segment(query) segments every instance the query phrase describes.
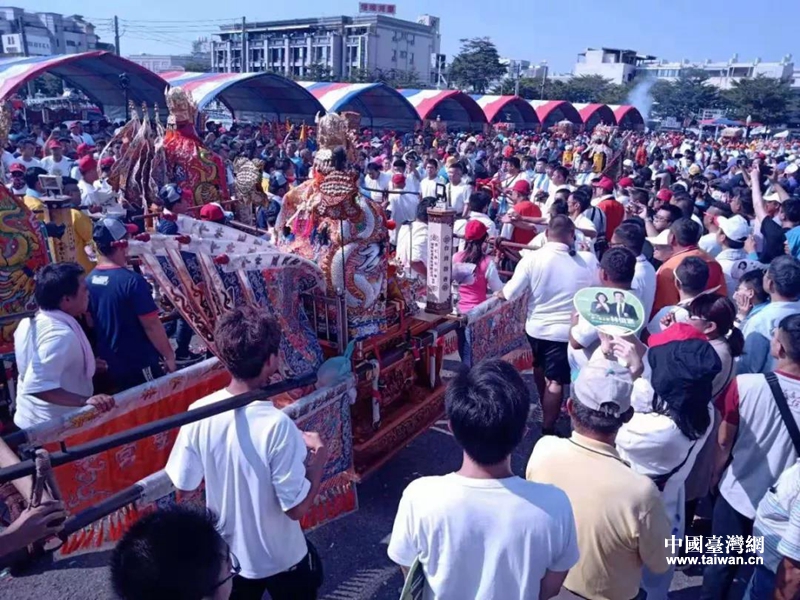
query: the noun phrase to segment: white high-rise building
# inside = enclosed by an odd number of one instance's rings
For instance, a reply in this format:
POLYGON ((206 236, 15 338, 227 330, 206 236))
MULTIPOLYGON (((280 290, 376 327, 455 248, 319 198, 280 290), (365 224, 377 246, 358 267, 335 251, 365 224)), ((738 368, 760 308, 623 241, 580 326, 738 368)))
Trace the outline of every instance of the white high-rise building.
POLYGON ((300 79, 313 77, 315 68, 328 68, 333 79, 347 78, 356 70, 372 73, 392 70, 417 73, 420 81, 433 84, 437 82, 436 56, 440 55, 439 17, 427 15, 420 16, 415 23, 382 14, 360 14, 352 17, 344 16, 313 18, 266 22, 249 22, 245 24, 247 57, 242 63, 242 24, 221 26, 217 35, 220 39, 211 42, 211 69, 216 72, 269 71, 300 79))
POLYGON ((15 7, 0 7, 0 55, 11 56, 42 56, 60 54, 73 54, 100 49, 108 50, 114 47, 100 42, 93 25, 78 15, 65 16, 57 13, 43 12, 31 12, 15 7))
POLYGON ((761 75, 786 81, 792 81, 794 72, 794 64, 790 54, 775 62, 765 62, 758 58, 749 61, 741 60, 735 55, 726 61, 713 61, 709 59, 701 62, 694 62, 687 59, 680 61, 669 61, 649 55, 644 55, 632 50, 605 48, 594 49, 590 48, 580 53, 573 69, 573 76, 588 75, 599 75, 617 84, 625 83, 637 76, 648 76, 658 79, 675 80, 688 70, 702 70, 709 75, 709 83, 721 89, 730 89, 735 81, 761 75))

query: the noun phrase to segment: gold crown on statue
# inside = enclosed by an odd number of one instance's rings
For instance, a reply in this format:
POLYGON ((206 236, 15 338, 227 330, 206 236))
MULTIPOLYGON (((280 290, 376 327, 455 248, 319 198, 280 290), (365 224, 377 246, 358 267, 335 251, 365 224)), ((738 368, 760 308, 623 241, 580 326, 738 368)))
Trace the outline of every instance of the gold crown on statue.
POLYGON ((330 112, 321 117, 318 114, 316 118, 317 130, 317 140, 320 148, 332 150, 338 146, 346 146, 349 142, 349 123, 347 118, 337 113, 330 112))
POLYGON ((168 124, 175 124, 185 122, 194 123, 198 112, 197 106, 190 94, 180 87, 172 87, 165 92, 166 102, 169 113, 168 124))

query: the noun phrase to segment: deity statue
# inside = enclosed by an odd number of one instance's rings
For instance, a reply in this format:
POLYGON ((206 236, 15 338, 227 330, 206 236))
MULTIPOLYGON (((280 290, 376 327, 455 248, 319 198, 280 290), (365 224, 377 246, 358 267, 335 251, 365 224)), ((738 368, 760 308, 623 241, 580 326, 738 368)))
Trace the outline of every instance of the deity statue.
MULTIPOLYGON (((20 320, 36 310, 36 303, 34 297, 34 275, 37 270, 49 262, 45 239, 41 224, 20 198, 13 196, 4 186, 0 185, 0 355, 13 352, 13 333, 20 320)), ((5 147, 11 122, 11 113, 9 107, 3 106, 0 110, 0 146, 5 147)))
POLYGON ((268 198, 262 187, 264 162, 258 159, 252 160, 242 157, 236 160, 233 165, 235 181, 236 203, 234 210, 235 220, 246 225, 256 226, 255 212, 260 206, 268 207, 268 198))
POLYGON ((312 177, 285 195, 276 226, 279 247, 314 261, 322 268, 328 296, 343 295, 346 303, 349 336, 355 340, 386 331, 386 305, 388 254, 388 232, 385 216, 381 208, 358 193, 358 172, 353 166, 356 161, 356 133, 360 121, 358 113, 329 113, 318 120, 318 150, 314 161, 312 177))
POLYGON ((225 167, 220 157, 205 146, 197 133, 195 126, 198 112, 197 107, 189 94, 179 87, 172 87, 166 93, 166 101, 170 113, 163 141, 163 146, 166 158, 166 180, 190 191, 194 206, 230 199, 227 183, 225 167))

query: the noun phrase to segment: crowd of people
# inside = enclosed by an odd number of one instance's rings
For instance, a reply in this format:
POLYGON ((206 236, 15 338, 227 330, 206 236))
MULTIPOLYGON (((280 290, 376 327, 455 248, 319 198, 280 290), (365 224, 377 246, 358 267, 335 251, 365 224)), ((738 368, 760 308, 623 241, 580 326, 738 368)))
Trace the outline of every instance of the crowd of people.
MULTIPOLYGON (((459 372, 446 388, 447 417, 464 459, 458 472, 412 481, 400 502, 387 553, 405 571, 422 569, 429 598, 609 599, 666 598, 678 556, 760 556, 746 594, 753 599, 800 595, 800 333, 800 143, 769 140, 719 140, 675 133, 624 133, 603 129, 589 134, 508 132, 474 135, 430 131, 397 135, 362 131, 361 193, 394 220, 391 248, 403 275, 425 283, 428 265, 428 208, 447 206, 454 211, 456 312, 466 314, 489 298, 527 302, 524 329, 534 357, 534 379, 543 412, 542 431, 522 477, 511 470, 510 455, 523 439, 531 408, 531 392, 515 369, 496 359, 459 372), (575 295, 594 286, 608 289, 596 302, 626 318, 625 293, 637 297, 643 309, 641 332, 620 337, 603 333, 575 311, 575 295)), ((298 428, 267 401, 182 427, 166 469, 176 488, 193 491, 205 479, 208 513, 179 508, 152 514, 133 526, 114 552, 111 577, 120 598, 315 598, 321 581, 321 558, 303 534, 298 521, 314 503, 327 455, 326 440, 298 428)), ((9 187, 34 212, 41 210, 39 175, 60 173, 74 189, 74 226, 89 247, 85 261, 48 265, 36 277, 37 316, 23 321, 14 336, 19 377, 14 423, 26 428, 89 403, 104 411, 113 406, 113 394, 178 368, 179 358, 190 359, 191 328, 179 319, 168 333, 145 277, 128 268, 126 239, 138 228, 129 215, 88 217, 104 200, 103 166, 96 163, 101 131, 85 132, 79 125, 17 137, 2 159, 9 187)), ((212 123, 205 139, 228 162, 241 155, 262 160, 269 203, 257 209, 263 230, 274 227, 284 193, 309 176, 315 147, 313 132, 289 130, 282 140, 248 124, 225 130, 212 123)), ((217 322, 218 357, 233 377, 230 386, 193 404, 192 409, 261 387, 276 370, 280 330, 262 309, 239 306, 217 322)), ((706 565, 701 598, 727 598, 738 566, 719 562, 706 565)), ((171 184, 161 190, 159 233, 177 234, 171 215, 186 211, 182 190, 171 184)), ((230 217, 220 207, 208 205, 203 218, 222 221, 230 217)))

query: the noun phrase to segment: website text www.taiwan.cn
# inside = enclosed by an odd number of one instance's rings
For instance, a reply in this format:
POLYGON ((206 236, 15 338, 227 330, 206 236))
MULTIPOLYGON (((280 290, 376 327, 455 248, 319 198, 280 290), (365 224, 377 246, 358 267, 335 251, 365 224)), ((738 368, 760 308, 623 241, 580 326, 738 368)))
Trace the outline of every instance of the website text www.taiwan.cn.
POLYGON ((669 548, 673 556, 667 557, 668 564, 678 566, 707 565, 763 565, 764 536, 746 536, 740 535, 718 536, 688 536, 680 537, 673 535, 665 540, 665 548, 669 548))

